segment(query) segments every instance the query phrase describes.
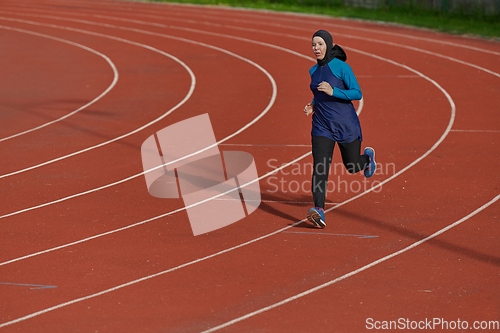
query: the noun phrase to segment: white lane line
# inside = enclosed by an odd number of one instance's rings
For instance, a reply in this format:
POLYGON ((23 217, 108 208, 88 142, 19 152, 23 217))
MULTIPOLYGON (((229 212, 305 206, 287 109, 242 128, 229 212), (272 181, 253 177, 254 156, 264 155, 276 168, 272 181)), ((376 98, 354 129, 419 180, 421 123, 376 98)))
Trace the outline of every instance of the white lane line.
MULTIPOLYGON (((353 39, 363 40, 365 41, 388 45, 392 46, 406 49, 419 52, 452 61, 480 70, 500 78, 500 74, 488 69, 474 64, 441 54, 423 49, 415 47, 387 41, 364 37, 340 33, 336 32, 335 35, 353 39)), ((257 29, 243 28, 235 26, 224 26, 230 28, 237 30, 251 31, 264 34, 268 34, 276 36, 282 36, 290 38, 305 40, 311 40, 307 37, 302 37, 290 34, 284 34, 276 32, 266 31, 257 29)), ((286 27, 288 28, 303 31, 308 31, 307 29, 290 26, 286 27)))
MULTIPOLYGON (((365 53, 364 52, 365 55, 372 56, 371 54, 365 53)), ((379 57, 381 60, 386 60, 384 59, 379 57)), ((364 53, 362 51, 359 52, 364 53)), ((398 63, 393 62, 396 64, 398 63)), ((136 29, 135 29, 133 30, 138 30, 136 29)), ((217 35, 222 35, 220 34, 219 34, 217 35)), ((107 26, 109 26, 108 24, 107 26)), ((355 49, 354 51, 356 51, 355 49)), ((295 51, 294 53, 296 53, 295 51)), ((310 59, 309 57, 308 59, 310 59)))
MULTIPOLYGON (((451 113, 450 122, 445 132, 435 145, 427 152, 408 166, 376 186, 366 191, 347 201, 336 206, 337 207, 360 197, 365 194, 370 192, 396 177, 413 166, 433 151, 444 139, 447 135, 454 121, 455 115, 455 104, 447 92, 434 81, 421 73, 405 65, 400 64, 391 60, 380 57, 373 54, 357 50, 353 50, 370 57, 373 57, 379 60, 391 63, 391 64, 405 68, 421 76, 433 84, 445 94, 452 108, 451 113)), ((146 220, 138 222, 129 226, 117 229, 104 233, 96 235, 77 241, 49 249, 0 263, 0 266, 18 261, 71 246, 104 236, 149 222, 169 215, 188 208, 189 207, 184 207, 184 208, 146 220)), ((312 152, 308 152, 297 159, 287 164, 283 164, 280 168, 274 169, 270 172, 262 177, 259 178, 255 181, 272 174, 310 155, 312 152)), ((109 187, 134 178, 143 174, 139 174, 128 178, 120 182, 109 184, 101 188, 109 187)), ((20 213, 24 211, 30 210, 44 206, 42 205, 36 207, 32 207, 25 210, 2 216, 0 218, 2 218, 20 213)), ((91 192, 89 191, 78 194, 77 196, 89 193, 91 192)), ((250 182, 241 186, 246 186, 254 182, 250 182)), ((306 220, 301 220, 294 225, 301 223, 306 220)), ((68 197, 60 200, 66 200, 71 197, 68 197)), ((362 110, 358 109, 358 115, 362 110)), ((327 210, 327 212, 331 210, 331 208, 327 210)), ((360 102, 360 108, 362 105, 360 102)))
MULTIPOLYGON (((280 23, 259 22, 254 19, 262 19, 260 11, 266 13, 266 10, 228 7, 214 7, 210 6, 181 3, 176 3, 160 2, 162 3, 147 2, 147 6, 158 5, 160 9, 163 5, 171 8, 161 8, 168 10, 168 14, 183 15, 187 13, 210 19, 220 19, 228 21, 242 22, 256 24, 272 26, 279 28, 286 27, 280 23), (206 14, 207 9, 222 10, 227 10, 235 12, 240 16, 250 18, 250 20, 246 20, 237 18, 230 19, 227 17, 218 17, 206 14), (188 9, 188 11, 175 12, 169 11, 172 7, 188 9), (197 9, 195 12, 191 9, 197 9)), ((343 24, 337 24, 325 21, 319 24, 336 28, 356 30, 375 34, 400 37, 408 39, 418 40, 443 45, 447 45, 490 54, 495 55, 500 55, 500 52, 494 51, 473 46, 469 44, 463 44, 436 39, 386 31, 370 28, 365 28, 349 25, 360 20, 345 18, 334 18, 343 21, 343 24)), ((311 21, 297 20, 297 18, 314 19, 315 25, 318 25, 317 19, 324 19, 330 21, 333 17, 316 14, 285 12, 272 12, 270 13, 279 14, 283 14, 296 17, 289 18, 273 16, 273 19, 296 24, 298 23, 311 24, 311 21)), ((168 19, 194 23, 200 23, 217 26, 222 26, 224 25, 194 20, 190 20, 186 18, 176 18, 168 17, 168 19)), ((116 7, 122 8, 121 4, 113 2, 107 2, 106 7, 101 6, 101 8, 116 7)), ((39 9, 34 9, 23 4, 15 5, 18 6, 26 7, 33 11, 45 12, 39 9)), ((158 17, 157 15, 151 15, 134 12, 134 14, 144 16, 158 17)), ((414 32, 426 31, 418 27, 414 27, 414 32)), ((139 9, 144 12, 154 12, 148 9, 148 10, 141 8, 139 9)), ((381 23, 378 21, 366 21, 372 23, 381 23)), ((389 23, 382 22, 383 26, 389 23)), ((316 28, 312 27, 308 31, 316 28)), ((92 8, 87 9, 92 11, 92 8)), ((472 38, 471 42, 475 41, 472 38)), ((164 19, 167 17, 160 17, 164 19)))
MULTIPOLYGON (((407 49, 423 53, 453 61, 485 72, 495 76, 500 77, 500 74, 486 68, 474 64, 441 54, 423 49, 392 42, 370 38, 340 33, 335 33, 335 35, 342 36, 347 38, 363 40, 407 49)), ((229 38, 246 41, 275 48, 281 49, 281 47, 266 43, 254 41, 246 38, 210 32, 203 30, 175 26, 158 23, 136 20, 112 17, 103 15, 89 14, 91 16, 97 18, 101 18, 121 21, 165 28, 175 29, 229 38)), ((250 31, 273 35, 279 35, 304 40, 309 40, 309 38, 296 36, 289 34, 284 34, 256 29, 237 27, 238 26, 223 25, 222 27, 231 28, 237 30, 250 31)), ((285 49, 288 52, 302 57, 311 58, 294 51, 285 49)), ((310 31, 304 28, 299 28, 295 26, 288 26, 287 28, 304 31, 310 31)), ((165 19, 164 17, 153 15, 145 15, 150 18, 165 19)), ((40 15, 41 17, 50 18, 57 18, 53 16, 40 15)), ((419 76, 400 76, 406 78, 419 76)), ((81 21, 81 23, 90 23, 87 21, 81 21)), ((79 16, 83 16, 85 15, 80 13, 79 16)), ((145 16, 141 14, 136 14, 140 16, 145 16)), ((69 14, 76 15, 73 13, 66 13, 69 14)), ((75 19, 67 19, 72 21, 75 19)))
POLYGON ((364 78, 374 78, 379 79, 388 78, 392 79, 397 78, 421 78, 417 75, 365 75, 361 74, 363 75, 357 75, 357 77, 364 78))
POLYGON ((71 112, 62 117, 25 131, 0 139, 0 142, 8 140, 32 132, 63 120, 90 106, 98 101, 102 98, 108 93, 112 90, 118 81, 119 76, 118 71, 116 67, 112 61, 105 55, 89 47, 74 42, 44 34, 27 30, 21 29, 0 25, 1 29, 9 30, 41 37, 54 40, 81 48, 97 55, 101 57, 109 64, 113 71, 114 76, 111 84, 98 96, 90 102, 71 112))
POLYGON ((452 132, 460 132, 477 133, 500 133, 500 130, 465 130, 453 129, 452 132))
MULTIPOLYGON (((205 200, 170 212, 145 220, 120 228, 99 234, 66 244, 20 257, 19 257, 0 263, 0 266, 6 265, 26 259, 72 246, 79 244, 98 238, 122 231, 166 217, 198 205, 218 198, 237 189, 234 189, 205 200)), ((308 152, 286 164, 282 164, 281 167, 276 168, 262 176, 240 186, 240 187, 245 187, 251 184, 267 177, 301 160, 306 157, 311 155, 311 152, 308 152)), ((261 238, 265 238, 278 232, 274 232, 264 236, 261 238)), ((304 219, 302 221, 295 223, 294 226, 305 221, 304 219)), ((289 227, 280 230, 280 231, 288 229, 289 227)), ((334 205, 339 205, 336 203, 331 203, 334 205)), ((256 240, 252 240, 249 244, 256 240)), ((10 214, 4 217, 12 215, 10 214)), ((239 246, 233 247, 238 248, 239 246)))
MULTIPOLYGON (((209 259, 253 243, 280 233, 297 225, 305 221, 305 219, 270 233, 224 250, 208 256, 180 265, 164 271, 148 276, 83 297, 66 302, 28 315, 2 324, 0 326, 1 327, 16 323, 80 302, 106 294, 128 286, 142 282, 168 273, 209 259)), ((375 58, 407 69, 423 77, 434 85, 445 94, 451 106, 451 114, 449 123, 447 128, 439 140, 423 155, 408 166, 398 172, 385 180, 376 186, 327 210, 330 211, 369 193, 376 188, 388 182, 412 167, 438 147, 448 134, 453 124, 455 117, 455 105, 449 94, 436 82, 423 74, 405 65, 372 54, 357 50, 358 52, 375 58)), ((154 218, 137 223, 129 226, 91 237, 87 239, 76 242, 20 258, 14 259, 8 262, 0 264, 1 265, 16 261, 72 245, 130 228, 177 212, 190 207, 185 207, 154 218)), ((311 154, 311 151, 301 156, 277 169, 275 169, 256 179, 242 185, 239 187, 245 187, 266 177, 280 170, 293 164, 311 154)), ((224 193, 203 201, 204 202, 222 196, 224 193)), ((198 205, 203 202, 198 203, 190 206, 198 205)))
MULTIPOLYGON (((164 28, 176 29, 186 31, 218 36, 251 42, 269 46, 275 48, 281 48, 281 47, 266 43, 253 41, 242 37, 228 35, 210 32, 203 30, 175 26, 152 22, 148 22, 137 20, 112 17, 103 15, 62 12, 70 15, 85 16, 108 19, 159 27, 164 28)), ((423 53, 453 61, 485 72, 495 76, 500 77, 499 73, 493 71, 475 64, 434 52, 419 48, 382 40, 335 32, 335 36, 342 36, 347 38, 363 40, 407 49, 423 53)), ((272 35, 279 35, 302 40, 309 40, 309 38, 296 36, 291 34, 283 34, 272 31, 267 31, 245 27, 241 27, 228 25, 222 25, 222 27, 238 30, 249 31, 272 35)), ((136 13, 136 15, 144 17, 153 18, 164 21, 165 17, 136 13)), ((288 28, 303 31, 309 31, 308 29, 296 27, 297 26, 286 26, 280 25, 281 28, 288 28)), ((287 50, 287 52, 303 57, 308 57, 292 50, 287 50)), ((40 15, 40 17, 51 18, 58 18, 54 16, 40 15)), ((418 76, 400 76, 405 78, 418 76)), ((90 23, 87 21, 79 21, 82 23, 90 23)), ((47 12, 42 10, 36 10, 39 12, 47 12)), ((68 19, 66 20, 74 21, 74 19, 68 19)), ((196 22, 199 23, 208 23, 206 22, 196 22)), ((39 16, 31 14, 31 16, 39 16)), ((175 19, 181 21, 183 19, 175 19)), ((244 20, 236 20, 239 21, 246 21, 244 20)), ((22 14, 26 15, 30 14, 22 14)))
MULTIPOLYGON (((382 185, 395 178, 415 165, 425 158, 435 150, 444 140, 450 132, 453 126, 455 118, 456 112, 456 106, 453 100, 447 91, 443 88, 435 81, 416 70, 408 66, 373 54, 358 50, 350 49, 350 50, 376 58, 382 61, 385 61, 404 68, 420 76, 424 79, 430 82, 444 94, 448 101, 451 107, 451 113, 449 123, 445 131, 436 143, 425 153, 404 168, 399 171, 391 176, 380 183, 367 190, 366 192, 370 192, 381 187, 382 185)), ((337 208, 354 200, 364 195, 365 191, 347 200, 332 208, 325 210, 327 212, 333 209, 337 208)))
POLYGON ((31 21, 22 20, 5 17, 0 17, 1 20, 11 21, 38 26, 47 27, 71 31, 90 35, 110 39, 140 47, 158 53, 171 59, 180 64, 189 74, 191 78, 191 84, 188 92, 184 99, 161 116, 146 124, 128 133, 102 143, 60 157, 55 159, 51 160, 20 170, 6 174, 0 175, 0 179, 15 175, 31 170, 81 154, 117 141, 139 132, 163 119, 184 104, 191 96, 194 90, 196 83, 196 79, 194 74, 190 68, 183 62, 177 58, 167 53, 148 45, 127 40, 122 38, 84 30, 49 24, 45 24, 31 21))
MULTIPOLYGON (((273 48, 278 49, 309 60, 315 61, 312 57, 304 55, 298 52, 271 44, 248 39, 241 37, 217 33, 210 32, 202 30, 188 28, 143 21, 137 20, 119 18, 101 15, 85 15, 80 13, 78 16, 90 16, 96 18, 101 18, 130 23, 134 23, 161 28, 175 29, 185 31, 194 32, 200 34, 205 34, 213 36, 218 36, 238 40, 244 41, 273 48)), ((11 12, 0 10, 0 13, 12 14, 22 16, 26 16, 38 18, 42 18, 73 22, 76 23, 81 23, 90 25, 106 27, 130 31, 146 34, 157 36, 168 36, 165 35, 149 31, 127 27, 117 26, 109 24, 86 20, 69 18, 50 15, 44 15, 24 13, 15 12, 11 12)), ((64 12, 69 15, 76 15, 76 14, 68 12, 64 12)), ((172 36, 169 38, 176 38, 172 36)))
MULTIPOLYGON (((128 286, 160 276, 182 268, 208 259, 230 251, 239 248, 283 231, 290 228, 292 226, 289 226, 250 241, 219 252, 175 267, 161 272, 138 279, 97 293, 80 298, 57 305, 31 314, 11 321, 0 324, 0 328, 26 320, 54 310, 70 305, 106 294, 128 286)), ((114 233, 123 230, 163 217, 167 216, 202 203, 226 194, 234 190, 231 190, 219 195, 195 204, 162 215, 145 221, 109 232, 101 235, 114 233)), ((280 169, 284 168, 311 154, 310 151, 283 166, 280 169)), ((266 177, 274 172, 274 170, 252 181, 240 186, 240 187, 244 187, 266 177)), ((21 260, 33 256, 25 256, 25 257, 0 264, 1 265, 21 260)), ((70 244, 45 251, 38 254, 44 253, 69 246, 70 244)), ((71 244, 72 245, 86 241, 82 240, 71 244)), ((100 235, 87 239, 87 240, 96 238, 100 236, 100 235)), ((293 224, 296 225, 303 221, 293 224)))
MULTIPOLYGON (((292 18, 288 18, 273 16, 273 19, 292 23, 296 25, 299 23, 304 24, 308 24, 312 26, 326 25, 336 28, 347 30, 347 29, 361 31, 370 33, 423 41, 443 45, 447 45, 495 55, 500 55, 500 52, 490 50, 477 47, 467 44, 463 44, 425 37, 416 36, 370 28, 365 28, 349 25, 356 21, 360 21, 359 19, 339 18, 334 19, 341 20, 348 24, 337 24, 329 22, 333 17, 316 14, 284 12, 283 14, 296 17, 292 18), (297 20, 297 18, 309 18, 314 19, 314 24, 311 24, 311 21, 297 20), (318 23, 316 19, 325 19, 325 22, 318 23)), ((218 7, 217 9, 247 12, 239 16, 250 18, 250 20, 245 20, 236 18, 231 20, 238 22, 243 22, 257 24, 274 26, 280 28, 285 27, 280 23, 257 22, 255 19, 261 19, 258 9, 252 9, 228 7, 218 7), (256 12, 258 14, 251 15, 256 12)), ((179 3, 159 3, 159 5, 166 5, 173 7, 195 8, 203 10, 208 6, 198 5, 191 5, 179 3)), ((196 11, 196 15, 211 19, 218 18, 224 20, 230 20, 226 17, 217 17, 206 15, 206 11, 196 11)), ((418 27, 414 27, 414 32, 426 31, 418 27)), ((375 23, 381 23, 378 21, 368 21, 366 22, 375 23)), ((384 26, 392 23, 382 22, 384 26)), ((189 13, 193 13, 192 9, 189 13)), ((312 27, 310 30, 316 29, 312 27)), ((277 14, 277 12, 272 12, 277 14)))
POLYGON ((476 65, 466 61, 464 61, 451 57, 434 52, 426 50, 411 46, 403 45, 396 43, 385 41, 378 40, 362 37, 352 35, 342 34, 337 34, 348 38, 357 39, 366 41, 375 42, 387 45, 404 48, 406 49, 415 51, 441 58, 462 64, 463 65, 471 67, 490 74, 500 78, 500 74, 481 66, 476 65))
MULTIPOLYGON (((86 242, 95 239, 122 231, 154 221, 174 214, 196 206, 203 203, 216 199, 239 188, 237 188, 215 196, 185 207, 145 220, 123 227, 89 237, 73 242, 52 248, 16 258, 0 263, 0 266, 6 265, 43 254, 51 252, 86 242)), ((312 154, 308 152, 278 168, 274 169, 266 174, 240 186, 240 187, 245 187, 269 176, 273 174, 277 171, 279 171, 312 154)), ((257 239, 262 239, 287 229, 290 227, 286 227, 270 234, 263 236, 257 239)), ((252 241, 239 245, 229 249, 235 249, 244 245, 252 243, 257 240, 252 240, 252 241)), ((304 221, 304 220, 296 223, 295 225, 304 221)), ((225 250, 218 254, 226 252, 225 250)), ((210 257, 215 256, 216 254, 209 256, 210 257)), ((176 267, 171 270, 177 269, 176 267)), ((188 264, 184 264, 183 266, 188 264)))
MULTIPOLYGON (((268 234, 247 242, 206 257, 178 266, 168 270, 127 283, 101 292, 61 304, 26 316, 7 323, 1 324, 0 327, 8 325, 31 318, 50 311, 88 299, 96 297, 127 286, 167 273, 216 256, 255 242, 262 239, 269 237, 282 231, 290 228, 304 221, 304 219, 290 226, 281 229, 272 233, 268 234)), ((437 142, 423 155, 408 166, 396 174, 380 183, 379 185, 368 190, 355 197, 348 200, 335 207, 340 206, 370 192, 375 188, 381 186, 413 166, 433 151, 444 139, 448 134, 454 121, 455 115, 455 104, 447 92, 433 80, 419 72, 407 66, 372 54, 357 50, 353 50, 361 53, 393 64, 407 69, 421 76, 429 81, 441 90, 445 95, 450 103, 452 110, 449 124, 445 132, 437 142)), ((242 185, 244 187, 266 177, 271 174, 273 174, 277 171, 276 169, 267 174, 254 180, 242 185)), ((309 152, 281 167, 284 168, 311 154, 312 153, 309 152)), ((141 225, 153 219, 140 222, 141 225)), ((132 226, 121 228, 121 230, 127 229, 132 226)), ((172 214, 176 212, 173 211, 166 214, 172 214)), ((99 237, 98 235, 91 239, 99 237)), ((216 196, 210 199, 218 197, 216 196)))
MULTIPOLYGON (((92 236, 83 239, 44 250, 20 257, 19 257, 0 263, 0 266, 9 264, 30 258, 51 252, 86 242, 95 239, 112 234, 122 231, 163 218, 196 206, 211 200, 216 200, 217 198, 227 194, 238 189, 234 189, 194 204, 172 211, 166 213, 155 217, 132 224, 122 228, 114 229, 110 231, 92 236)), ((262 176, 240 186, 240 187, 245 187, 269 176, 301 160, 306 157, 311 155, 311 152, 308 152, 291 161, 276 168, 262 176)), ((289 228, 289 226, 276 232, 266 235, 260 238, 265 238, 276 233, 289 228)), ((326 203, 329 205, 340 205, 337 203, 326 203)), ((305 221, 305 219, 294 224, 294 226, 305 221)), ((257 240, 253 240, 248 243, 249 244, 257 240)), ((237 246, 232 249, 240 247, 241 246, 237 246)), ((248 244, 246 243, 242 245, 248 244)))
MULTIPOLYGON (((456 61, 456 62, 483 70, 489 73, 500 77, 500 74, 496 73, 484 68, 482 68, 478 66, 460 61, 460 60, 445 56, 435 53, 424 50, 419 49, 412 47, 408 47, 410 50, 422 52, 437 56, 442 57, 448 60, 456 61)), ((393 43, 389 44, 401 47, 406 47, 406 46, 393 43)), ((287 35, 290 37, 298 38, 303 39, 305 40, 306 38, 299 37, 291 35, 287 35)), ((354 51, 356 51, 357 50, 353 49, 347 47, 345 48, 350 49, 354 51)), ((224 36, 221 34, 217 34, 215 35, 224 36)), ((195 30, 198 32, 202 32, 199 30, 195 30)), ((365 53, 365 55, 369 55, 371 54, 365 53)), ((135 21, 137 23, 142 21, 135 21)), ((297 52, 291 51, 295 54, 297 52)), ((190 30, 194 30, 196 29, 187 29, 190 30)), ((455 107, 454 104, 453 107, 455 107)), ((418 161, 415 162, 418 163, 418 161)), ((264 32, 267 33, 269 32, 264 32)), ((359 52, 362 53, 364 52, 359 52)))
MULTIPOLYGON (((136 223, 122 228, 116 229, 73 242, 20 257, 16 258, 0 263, 0 266, 5 265, 54 251, 75 245, 124 230, 150 222, 167 216, 184 210, 193 206, 190 206, 142 221, 136 223)), ((131 180, 155 169, 147 170, 144 172, 110 184, 91 190, 40 205, 25 209, 1 216, 0 219, 19 214, 24 212, 67 200, 79 196, 87 194, 131 180)), ((257 181, 275 173, 277 171, 281 170, 306 157, 312 154, 309 152, 287 164, 283 164, 281 167, 274 169, 270 172, 256 180, 257 181)), ((277 91, 275 83, 270 74, 268 74, 273 83, 273 103, 277 91)), ((358 105, 357 114, 360 115, 364 105, 363 98, 358 105)), ((272 104, 270 103, 264 112, 268 111, 272 104)), ((230 137, 228 137, 223 140, 219 141, 220 145, 224 141, 230 137)), ((250 185, 248 183, 239 187, 250 185)), ((207 200, 206 201, 216 198, 216 196, 207 200)), ((235 132, 231 137, 237 134, 235 132)), ((309 60, 313 60, 312 58, 308 58, 309 60)), ((174 163, 177 161, 169 162, 174 163)))
MULTIPOLYGON (((170 162, 115 182, 82 192, 56 200, 0 216, 0 219, 8 217, 64 201, 91 193, 120 184, 139 177, 149 172, 177 162, 203 152, 217 146, 217 145, 226 141, 241 133, 258 121, 267 113, 275 102, 277 94, 277 87, 274 78, 262 67, 258 64, 248 59, 227 50, 211 45, 182 38, 162 34, 150 33, 156 36, 168 38, 198 45, 213 49, 227 54, 250 64, 258 69, 266 75, 272 86, 272 95, 268 104, 264 110, 256 117, 234 133, 211 145, 203 149, 170 162)), ((189 70, 193 81, 190 92, 182 102, 162 116, 142 127, 130 133, 106 142, 62 157, 42 164, 43 165, 93 149, 123 138, 136 132, 163 118, 181 105, 191 96, 195 81, 193 73, 189 70)), ((20 20, 24 23, 40 25, 36 22, 20 20)), ((149 32, 141 30, 133 29, 136 31, 150 34, 149 32)), ((84 30, 76 29, 79 33, 84 30)), ((73 30, 73 29, 63 27, 65 29, 73 30)), ((61 28, 59 25, 54 27, 61 28)), ((16 172, 19 173, 26 169, 16 172)), ((163 54, 164 52, 157 50, 163 54)), ((147 47, 156 50, 149 46, 147 47)), ((54 25, 48 25, 52 27, 54 25)), ((128 41, 130 43, 136 43, 128 41)), ((16 173, 11 173, 11 175, 16 173)))
POLYGON ((224 146, 237 146, 256 147, 300 147, 311 147, 311 145, 289 144, 221 144, 224 146))
POLYGON ((239 322, 270 310, 293 301, 300 298, 327 287, 360 273, 383 262, 393 258, 410 250, 434 238, 459 225, 493 204, 500 199, 500 195, 497 196, 471 213, 459 220, 416 242, 400 250, 374 261, 366 265, 328 282, 315 287, 271 305, 260 309, 220 325, 204 331, 201 333, 207 333, 214 332, 220 329, 225 328, 239 322))

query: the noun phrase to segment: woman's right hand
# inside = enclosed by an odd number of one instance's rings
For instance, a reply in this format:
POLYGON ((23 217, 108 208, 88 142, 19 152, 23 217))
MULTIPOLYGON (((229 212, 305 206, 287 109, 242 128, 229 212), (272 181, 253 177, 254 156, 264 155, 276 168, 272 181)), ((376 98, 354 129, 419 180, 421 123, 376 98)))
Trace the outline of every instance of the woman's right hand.
POLYGON ((303 110, 306 116, 307 116, 311 115, 314 111, 313 105, 312 103, 308 103, 304 108, 304 110, 303 110))

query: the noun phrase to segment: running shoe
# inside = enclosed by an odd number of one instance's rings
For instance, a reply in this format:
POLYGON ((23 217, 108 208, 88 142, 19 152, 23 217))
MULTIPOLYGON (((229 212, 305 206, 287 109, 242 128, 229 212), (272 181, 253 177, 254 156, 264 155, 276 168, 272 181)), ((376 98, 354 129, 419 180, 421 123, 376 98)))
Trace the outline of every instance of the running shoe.
POLYGON ((374 149, 370 147, 368 147, 364 149, 364 154, 368 156, 369 158, 369 162, 368 166, 364 169, 364 174, 366 178, 368 178, 372 176, 375 172, 376 170, 375 153, 374 149))
POLYGON ((311 222, 317 227, 319 228, 323 228, 326 226, 324 212, 323 208, 317 207, 315 208, 310 208, 308 211, 307 215, 307 219, 311 222))

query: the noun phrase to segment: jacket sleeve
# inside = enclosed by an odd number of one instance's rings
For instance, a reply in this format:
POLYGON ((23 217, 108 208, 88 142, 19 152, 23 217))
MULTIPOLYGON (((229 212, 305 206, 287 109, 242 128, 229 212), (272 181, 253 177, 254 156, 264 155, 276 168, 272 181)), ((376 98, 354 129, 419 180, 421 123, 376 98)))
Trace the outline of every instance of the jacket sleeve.
POLYGON ((329 63, 331 69, 333 73, 343 81, 346 89, 340 89, 336 87, 333 87, 333 95, 331 96, 338 98, 346 100, 360 100, 362 97, 362 93, 356 78, 351 68, 348 64, 342 62, 340 66, 335 69, 332 66, 333 61, 329 63))
MULTIPOLYGON (((309 69, 309 72, 311 78, 313 74, 314 73, 318 66, 317 64, 313 66, 309 69)), ((314 96, 311 103, 314 105, 315 105, 315 99, 314 96)))

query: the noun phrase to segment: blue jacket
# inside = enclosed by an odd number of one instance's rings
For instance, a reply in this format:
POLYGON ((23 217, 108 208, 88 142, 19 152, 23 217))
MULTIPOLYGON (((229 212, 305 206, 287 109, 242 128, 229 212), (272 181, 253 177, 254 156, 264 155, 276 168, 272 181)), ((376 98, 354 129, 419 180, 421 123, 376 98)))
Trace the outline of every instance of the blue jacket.
POLYGON ((314 104, 314 113, 312 117, 312 129, 311 134, 314 136, 323 136, 341 143, 349 143, 353 141, 357 138, 362 142, 362 135, 360 123, 354 107, 351 100, 361 100, 362 94, 359 85, 350 66, 342 60, 335 58, 326 65, 322 66, 315 65, 309 70, 311 78, 310 88, 314 96, 312 103, 314 104), (330 96, 323 92, 318 91, 317 87, 323 81, 329 82, 333 89, 333 96, 330 96))

